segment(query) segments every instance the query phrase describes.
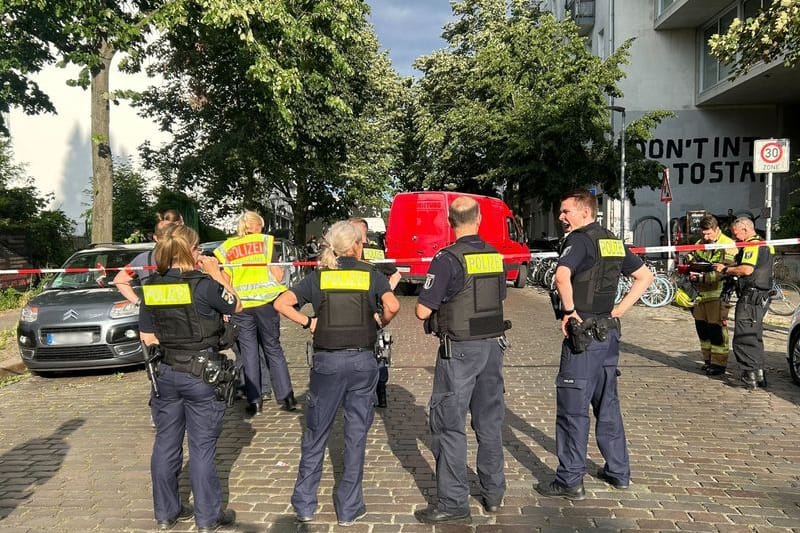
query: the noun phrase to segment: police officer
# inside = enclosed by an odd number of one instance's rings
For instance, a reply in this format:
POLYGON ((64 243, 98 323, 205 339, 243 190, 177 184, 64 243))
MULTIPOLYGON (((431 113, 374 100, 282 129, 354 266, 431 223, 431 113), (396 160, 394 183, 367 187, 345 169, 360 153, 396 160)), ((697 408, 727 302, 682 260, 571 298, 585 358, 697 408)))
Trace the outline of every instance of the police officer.
MULTIPOLYGON (((386 259, 384 251, 377 243, 373 243, 368 240, 368 224, 365 219, 358 217, 352 217, 348 220, 358 227, 362 235, 363 251, 363 259, 367 261, 378 261, 386 259)), ((389 377, 389 373, 385 359, 379 362, 379 378, 376 390, 376 406, 380 408, 387 408, 387 385, 389 377)), ((383 263, 379 262, 374 264, 375 268, 382 273, 387 276, 391 290, 394 291, 401 278, 401 275, 395 266, 389 263, 383 263)))
MULTIPOLYGON (((263 400, 259 345, 264 349, 275 397, 286 411, 294 411, 298 403, 295 399, 287 362, 280 341, 280 318, 273 306, 273 301, 286 289, 281 283, 284 277, 284 270, 276 265, 267 267, 247 267, 225 268, 245 310, 233 316, 233 320, 239 327, 238 346, 242 359, 245 381, 245 391, 248 404, 247 413, 254 417, 262 412, 263 400)), ((275 237, 261 233, 265 222, 257 212, 245 211, 239 218, 237 236, 224 241, 214 252, 219 261, 228 264, 271 263, 275 237)))
POLYGON ((194 516, 198 531, 207 532, 235 523, 235 512, 221 509, 222 495, 215 464, 216 442, 221 430, 226 403, 220 400, 222 387, 228 382, 232 387, 233 373, 223 379, 226 360, 218 352, 224 326, 223 317, 240 310, 241 306, 229 283, 219 270, 217 260, 200 255, 197 235, 190 227, 175 226, 157 243, 154 253, 157 271, 143 287, 143 305, 140 312, 139 325, 146 347, 159 344, 164 356, 156 372, 151 400, 151 412, 156 425, 156 433, 151 460, 154 512, 158 528, 171 529, 177 521, 188 521, 194 516), (189 436, 189 457, 190 479, 195 508, 180 504, 178 480, 182 467, 183 438, 187 429, 189 436), (219 374, 214 378, 209 377, 209 369, 219 374), (199 261, 202 271, 194 270, 199 261))
POLYGON ((561 496, 574 500, 585 499, 584 479, 590 422, 588 412, 590 404, 596 417, 596 440, 606 463, 596 476, 618 489, 627 489, 630 481, 630 466, 617 390, 617 368, 619 356, 619 319, 642 295, 653 279, 653 275, 640 259, 631 253, 620 240, 596 222, 597 199, 586 190, 576 190, 563 195, 559 218, 567 235, 562 245, 555 275, 555 282, 561 305, 563 342, 557 379, 556 446, 559 462, 553 482, 536 484, 535 490, 545 496, 561 496), (634 279, 631 289, 615 308, 614 304, 620 272, 634 279))
MULTIPOLYGON (((765 388, 767 384, 764 367, 763 320, 769 300, 769 292, 773 286, 772 265, 773 247, 753 245, 741 248, 737 254, 734 267, 719 263, 715 265, 717 271, 727 276, 737 276, 737 288, 738 300, 736 304, 734 334, 732 344, 734 356, 742 368, 741 380, 748 389, 765 388)), ((730 229, 738 242, 752 242, 760 240, 755 231, 753 221, 746 217, 739 217, 733 223, 730 229)))
POLYGON ((379 372, 374 351, 378 326, 375 315, 378 301, 382 303, 382 313, 377 318, 382 326, 386 326, 399 310, 399 303, 391 291, 386 278, 370 265, 358 260, 362 255, 362 238, 359 230, 348 222, 338 222, 331 227, 324 238, 327 244, 320 257, 320 267, 275 300, 275 307, 278 312, 311 332, 313 336, 313 365, 311 370, 305 430, 302 443, 302 453, 292 501, 299 522, 311 522, 318 505, 317 494, 327 439, 339 406, 344 405, 344 471, 334 497, 339 526, 349 526, 366 514, 362 490, 363 469, 367 434, 374 417, 373 399, 379 372), (297 310, 307 303, 312 303, 316 318, 308 317, 297 310))
POLYGON ((737 253, 733 240, 722 232, 717 220, 712 214, 701 218, 699 225, 702 237, 696 244, 731 244, 731 248, 708 250, 698 250, 689 254, 688 259, 690 265, 690 278, 700 298, 692 307, 692 311, 704 361, 702 369, 708 376, 725 374, 729 353, 727 326, 728 310, 728 303, 722 300, 723 280, 713 267, 712 263, 732 264, 737 253), (712 270, 704 272, 691 270, 698 267, 702 263, 712 270))
MULTIPOLYGON (((140 298, 136 293, 131 286, 132 281, 138 278, 141 283, 154 273, 155 269, 146 269, 142 267, 155 266, 153 258, 153 251, 151 250, 139 254, 133 258, 127 266, 116 274, 113 283, 122 295, 129 301, 135 304, 139 303, 140 298)), ((153 238, 155 242, 167 232, 172 225, 183 225, 183 218, 176 210, 168 210, 163 213, 158 213, 158 221, 154 229, 153 238)))
POLYGON ((423 523, 438 523, 470 519, 469 484, 467 476, 467 445, 465 433, 466 415, 469 410, 478 444, 477 468, 481 489, 482 504, 487 512, 498 512, 506 486, 503 468, 502 423, 504 416, 504 384, 502 371, 505 323, 502 302, 507 294, 502 256, 478 236, 481 215, 477 201, 469 196, 459 196, 449 206, 448 220, 456 235, 456 242, 438 253, 432 261, 416 307, 416 316, 426 322, 426 332, 436 333, 440 341, 429 408, 429 422, 432 435, 431 449, 436 460, 437 503, 425 509, 416 511, 414 516, 423 523))

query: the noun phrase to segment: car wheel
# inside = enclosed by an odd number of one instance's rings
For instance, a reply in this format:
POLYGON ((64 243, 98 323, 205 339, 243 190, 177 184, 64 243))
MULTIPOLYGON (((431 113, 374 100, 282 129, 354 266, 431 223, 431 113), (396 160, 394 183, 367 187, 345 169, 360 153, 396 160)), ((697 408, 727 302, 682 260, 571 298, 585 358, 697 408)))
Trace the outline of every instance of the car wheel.
POLYGON ((796 384, 800 385, 800 330, 793 335, 792 343, 791 341, 788 357, 790 373, 793 380, 796 384))
POLYGON ((522 288, 526 286, 527 282, 527 265, 523 263, 519 265, 518 275, 514 283, 514 287, 518 288, 522 288))

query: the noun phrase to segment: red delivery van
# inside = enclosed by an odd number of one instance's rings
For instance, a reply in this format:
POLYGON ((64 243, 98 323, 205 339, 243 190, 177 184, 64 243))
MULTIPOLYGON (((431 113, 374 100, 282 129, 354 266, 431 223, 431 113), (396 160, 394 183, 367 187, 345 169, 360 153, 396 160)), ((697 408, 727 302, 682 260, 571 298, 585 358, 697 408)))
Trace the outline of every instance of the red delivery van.
POLYGON ((507 204, 498 198, 448 191, 401 192, 395 196, 390 210, 385 238, 386 258, 396 260, 404 282, 420 284, 424 282, 430 262, 410 261, 414 259, 432 258, 437 252, 455 241, 454 233, 448 222, 448 209, 451 202, 460 196, 469 196, 478 201, 482 218, 478 234, 502 254, 507 268, 507 279, 517 287, 525 287, 530 254, 523 233, 507 204))

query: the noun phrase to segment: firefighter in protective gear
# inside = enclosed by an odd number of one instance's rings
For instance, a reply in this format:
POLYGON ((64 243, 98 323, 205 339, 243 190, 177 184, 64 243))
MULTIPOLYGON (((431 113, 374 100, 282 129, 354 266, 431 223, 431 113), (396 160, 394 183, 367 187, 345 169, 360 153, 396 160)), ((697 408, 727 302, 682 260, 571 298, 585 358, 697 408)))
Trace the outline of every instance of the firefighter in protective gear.
POLYGON ((416 317, 426 322, 425 330, 438 334, 440 342, 429 409, 429 422, 431 433, 431 449, 436 460, 437 500, 435 504, 414 513, 418 521, 425 523, 440 523, 470 520, 467 466, 466 416, 469 411, 478 443, 477 466, 482 504, 486 512, 495 513, 501 507, 506 485, 503 467, 502 426, 505 411, 504 402, 503 353, 506 346, 504 335, 503 302, 506 295, 506 284, 502 256, 478 235, 481 216, 478 202, 470 196, 460 196, 450 204, 448 219, 457 241, 438 253, 432 261, 416 306, 416 317))
POLYGON ((597 477, 617 489, 628 489, 630 481, 630 464, 617 389, 617 371, 620 333, 619 318, 631 308, 652 282, 653 275, 641 259, 631 253, 619 239, 596 222, 597 199, 586 190, 575 190, 563 196, 560 209, 560 219, 565 231, 569 233, 562 246, 555 275, 556 288, 561 300, 562 317, 561 328, 565 339, 562 344, 559 371, 556 377, 556 446, 559 463, 554 481, 535 485, 535 490, 545 496, 558 496, 580 501, 586 497, 583 482, 586 471, 586 459, 590 424, 589 406, 596 417, 595 431, 597 443, 606 464, 596 473, 597 477), (633 277, 631 289, 618 305, 614 304, 619 274, 633 277), (591 327, 593 339, 578 350, 573 342, 576 329, 585 331, 591 327), (569 338, 568 325, 574 337, 569 338))
POLYGON ((717 220, 713 215, 707 215, 701 219, 699 226, 703 237, 695 244, 731 244, 730 248, 707 250, 698 250, 689 254, 687 258, 691 267, 700 263, 709 264, 709 272, 690 272, 689 277, 700 297, 693 307, 692 312, 704 362, 701 370, 710 376, 725 374, 729 353, 729 339, 727 329, 727 320, 730 307, 721 298, 724 280, 710 265, 716 263, 727 265, 733 264, 736 254, 736 249, 733 240, 722 232, 717 220))
POLYGON ((238 345, 245 382, 245 391, 248 404, 247 413, 252 416, 260 414, 263 406, 263 396, 259 345, 265 354, 275 396, 284 410, 293 411, 297 406, 285 356, 280 341, 280 318, 273 306, 273 301, 287 289, 281 283, 284 277, 284 269, 278 266, 262 266, 273 261, 274 237, 261 233, 264 226, 263 217, 252 211, 245 211, 239 218, 237 236, 224 241, 213 253, 222 262, 228 264, 256 264, 260 266, 226 267, 225 271, 229 276, 234 289, 242 302, 243 310, 232 318, 239 328, 238 345))
POLYGON ((219 352, 220 339, 224 328, 223 315, 229 315, 241 309, 241 305, 214 258, 201 256, 197 235, 190 227, 180 225, 172 227, 158 242, 153 252, 158 272, 149 277, 143 288, 143 305, 140 310, 139 324, 142 340, 149 347, 158 343, 163 356, 153 378, 158 382, 151 397, 151 410, 156 429, 151 465, 155 519, 159 529, 170 529, 179 521, 189 520, 194 516, 198 531, 215 531, 221 526, 232 524, 236 518, 233 510, 222 510, 222 492, 215 465, 216 443, 221 431, 226 404, 218 395, 219 376, 210 379, 206 367, 224 367, 224 357, 219 352), (184 435, 188 430, 190 479, 195 508, 181 504, 178 488, 178 480, 183 464, 182 455, 184 435), (203 272, 194 269, 198 261, 203 272))
MULTIPOLYGON (((714 265, 718 272, 726 276, 737 276, 736 292, 738 296, 735 313, 734 335, 732 344, 734 356, 742 369, 741 381, 748 389, 765 388, 767 384, 764 367, 763 320, 769 303, 770 293, 773 285, 772 260, 774 253, 774 247, 753 245, 740 248, 733 267, 718 262, 714 265)), ((745 216, 735 220, 730 229, 738 242, 753 242, 761 240, 755 231, 753 221, 745 216)))
POLYGON ((348 526, 366 514, 362 488, 363 469, 367 434, 374 418, 373 400, 378 379, 378 365, 374 351, 378 327, 375 316, 381 301, 380 326, 386 326, 399 310, 399 303, 390 288, 386 277, 370 265, 359 260, 362 256, 362 237, 359 229, 349 222, 337 222, 325 235, 326 246, 320 256, 320 267, 276 299, 275 307, 278 312, 311 332, 313 336, 313 356, 301 456, 295 488, 291 499, 299 523, 312 521, 318 506, 317 492, 321 477, 326 444, 339 406, 344 407, 344 470, 334 497, 339 525, 348 526), (298 310, 307 303, 312 304, 316 317, 309 317, 298 310))

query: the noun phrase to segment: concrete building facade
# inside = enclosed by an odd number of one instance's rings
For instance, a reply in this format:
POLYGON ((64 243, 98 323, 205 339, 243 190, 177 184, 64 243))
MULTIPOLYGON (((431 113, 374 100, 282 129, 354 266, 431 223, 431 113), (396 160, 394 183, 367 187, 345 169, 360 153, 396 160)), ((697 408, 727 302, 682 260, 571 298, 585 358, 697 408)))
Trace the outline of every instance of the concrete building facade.
MULTIPOLYGON (((715 33, 724 31, 736 17, 745 19, 756 14, 765 0, 565 0, 564 16, 575 20, 593 53, 604 58, 628 39, 633 39, 626 78, 620 83, 624 96, 608 103, 625 109, 628 123, 646 112, 660 109, 672 111, 676 117, 664 121, 655 131, 654 138, 640 147, 648 158, 659 161, 669 169, 672 195, 671 214, 673 218, 683 216, 690 210, 704 210, 717 214, 749 214, 755 217, 757 227, 764 228, 762 209, 765 205, 766 175, 753 173, 753 140, 765 138, 789 138, 797 154, 800 142, 800 68, 788 69, 780 61, 756 66, 746 75, 731 80, 730 68, 710 56, 707 40, 715 33)), ((636 190, 636 203, 626 207, 626 241, 642 245, 657 245, 666 225, 666 207, 660 200, 660 190, 636 190)), ((785 175, 774 174, 773 215, 779 215, 787 205, 791 185, 785 175)), ((616 232, 620 226, 620 202, 604 198, 602 215, 607 225, 616 232)), ((621 112, 611 112, 615 135, 619 135, 621 112)))

